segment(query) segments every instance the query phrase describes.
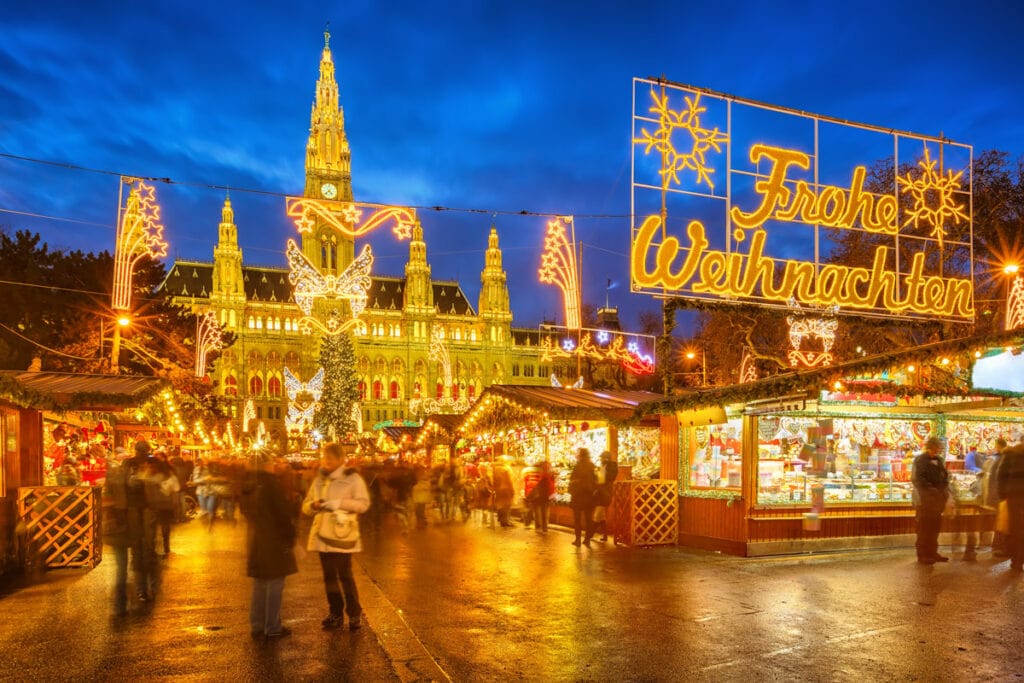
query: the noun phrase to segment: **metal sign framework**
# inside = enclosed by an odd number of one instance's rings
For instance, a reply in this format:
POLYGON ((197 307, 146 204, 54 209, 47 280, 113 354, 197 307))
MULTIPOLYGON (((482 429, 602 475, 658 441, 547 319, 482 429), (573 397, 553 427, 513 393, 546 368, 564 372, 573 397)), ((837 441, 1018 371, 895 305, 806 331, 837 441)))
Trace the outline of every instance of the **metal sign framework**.
POLYGON ((841 315, 973 320, 973 147, 943 139, 860 124, 756 102, 682 84, 638 78, 634 79, 632 131, 631 266, 632 290, 658 296, 787 308, 791 298, 811 307, 839 306, 841 315), (866 232, 875 251, 869 268, 829 262, 829 230, 866 232), (864 188, 867 168, 881 156, 891 159, 894 170, 891 191, 876 194, 864 188), (970 269, 969 278, 947 277, 942 271, 943 256, 950 250, 962 250, 970 269), (788 257, 787 249, 805 254, 803 261, 788 257), (870 141, 862 146, 848 144, 853 139, 870 141), (849 158, 861 163, 850 169, 849 158))

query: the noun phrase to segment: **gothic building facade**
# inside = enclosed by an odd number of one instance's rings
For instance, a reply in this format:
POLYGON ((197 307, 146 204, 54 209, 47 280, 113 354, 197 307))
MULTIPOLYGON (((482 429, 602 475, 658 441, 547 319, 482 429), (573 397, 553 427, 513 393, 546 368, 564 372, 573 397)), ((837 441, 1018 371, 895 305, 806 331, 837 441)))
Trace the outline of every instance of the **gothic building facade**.
MULTIPOLYGON (((538 330, 514 329, 498 234, 493 224, 488 236, 476 309, 458 282, 432 279, 421 225, 413 226, 404 277, 372 276, 365 309, 360 315, 366 331, 353 336, 360 386, 364 430, 381 421, 419 418, 422 404, 432 398, 450 405, 462 399, 471 402, 490 383, 547 384, 552 368, 542 361, 538 330), (432 334, 447 348, 447 369, 430 352, 432 334)), ((224 328, 236 334, 236 341, 214 364, 210 375, 219 392, 232 399, 232 416, 240 423, 246 401, 252 398, 258 420, 284 434, 287 409, 284 369, 306 382, 318 368, 320 336, 300 332, 301 311, 294 298, 287 268, 245 266, 231 200, 225 199, 212 263, 178 260, 171 267, 162 289, 199 312, 213 310, 224 328)), ((324 43, 306 153, 304 197, 352 202, 351 159, 329 42, 324 43)), ((319 220, 301 236, 301 251, 324 276, 342 274, 355 257, 355 241, 319 220)))

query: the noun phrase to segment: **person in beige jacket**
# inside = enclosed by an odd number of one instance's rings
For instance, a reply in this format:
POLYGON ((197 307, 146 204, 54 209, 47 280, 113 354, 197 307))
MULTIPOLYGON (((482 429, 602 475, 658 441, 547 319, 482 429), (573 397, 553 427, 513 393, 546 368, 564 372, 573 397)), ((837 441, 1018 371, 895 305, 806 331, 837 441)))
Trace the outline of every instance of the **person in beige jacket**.
POLYGON ((360 514, 369 509, 370 501, 367 486, 355 467, 355 446, 351 444, 328 443, 322 447, 320 473, 310 486, 302 506, 303 513, 313 518, 306 550, 318 552, 320 560, 330 614, 321 622, 324 630, 335 630, 343 625, 343 614, 348 614, 350 631, 360 628, 362 612, 352 571, 352 554, 362 551, 361 540, 357 540, 351 548, 343 548, 330 545, 318 536, 320 527, 331 513, 340 510, 360 514))

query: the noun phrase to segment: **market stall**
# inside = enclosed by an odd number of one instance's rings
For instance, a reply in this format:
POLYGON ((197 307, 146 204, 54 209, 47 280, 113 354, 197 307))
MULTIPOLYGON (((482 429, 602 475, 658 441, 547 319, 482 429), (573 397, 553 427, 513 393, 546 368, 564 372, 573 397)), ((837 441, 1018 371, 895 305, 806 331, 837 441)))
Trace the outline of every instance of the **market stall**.
POLYGON ((93 566, 99 561, 101 547, 98 530, 100 518, 98 489, 88 480, 81 486, 54 486, 47 483, 56 483, 56 460, 63 466, 70 455, 88 457, 88 473, 98 481, 103 469, 90 454, 92 447, 107 439, 107 433, 116 416, 123 416, 158 392, 163 384, 162 380, 144 377, 93 375, 47 372, 0 372, 0 441, 4 445, 0 469, 0 575, 19 567, 28 559, 29 549, 48 566, 93 566), (26 536, 15 535, 15 528, 19 525, 28 530, 26 536))
MULTIPOLYGON (((929 436, 943 437, 958 505, 944 526, 945 542, 954 542, 968 532, 991 530, 994 514, 975 500, 981 483, 977 472, 964 468, 964 456, 973 446, 972 462, 980 462, 994 450, 998 436, 1014 443, 1024 431, 1024 408, 1019 399, 1021 392, 979 381, 979 367, 990 357, 1006 355, 1017 359, 1024 336, 1007 334, 994 338, 953 340, 819 369, 793 372, 740 385, 703 390, 643 407, 642 413, 662 412, 662 445, 677 448, 680 503, 679 543, 749 556, 838 549, 913 545, 914 513, 912 505, 911 462, 929 436)), ((1024 366, 1003 374, 1018 377, 1024 366)))
POLYGON ((661 399, 660 395, 642 391, 588 390, 563 387, 533 387, 506 385, 494 385, 485 390, 463 421, 461 431, 469 440, 489 449, 492 458, 502 456, 510 460, 514 469, 545 460, 552 464, 556 479, 556 489, 551 514, 552 523, 571 525, 572 515, 569 507, 568 478, 579 448, 587 448, 597 467, 602 452, 609 451, 619 464, 618 480, 656 480, 662 473, 658 420, 654 417, 626 424, 633 419, 637 407, 661 399))

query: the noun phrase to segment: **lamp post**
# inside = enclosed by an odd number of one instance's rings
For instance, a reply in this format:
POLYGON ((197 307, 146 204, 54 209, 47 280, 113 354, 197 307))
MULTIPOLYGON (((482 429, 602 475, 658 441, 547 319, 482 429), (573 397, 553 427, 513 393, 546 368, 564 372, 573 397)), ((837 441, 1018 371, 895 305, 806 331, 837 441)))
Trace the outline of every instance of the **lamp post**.
MULTIPOLYGON (((706 362, 706 354, 703 345, 702 345, 700 353, 701 361, 701 387, 707 387, 706 362)), ((694 360, 697 354, 694 350, 690 350, 685 353, 685 357, 689 360, 694 360)))
POLYGON ((126 315, 122 315, 117 318, 116 324, 113 327, 112 344, 110 365, 112 374, 119 374, 119 359, 120 351, 121 329, 130 325, 131 319, 126 315))

